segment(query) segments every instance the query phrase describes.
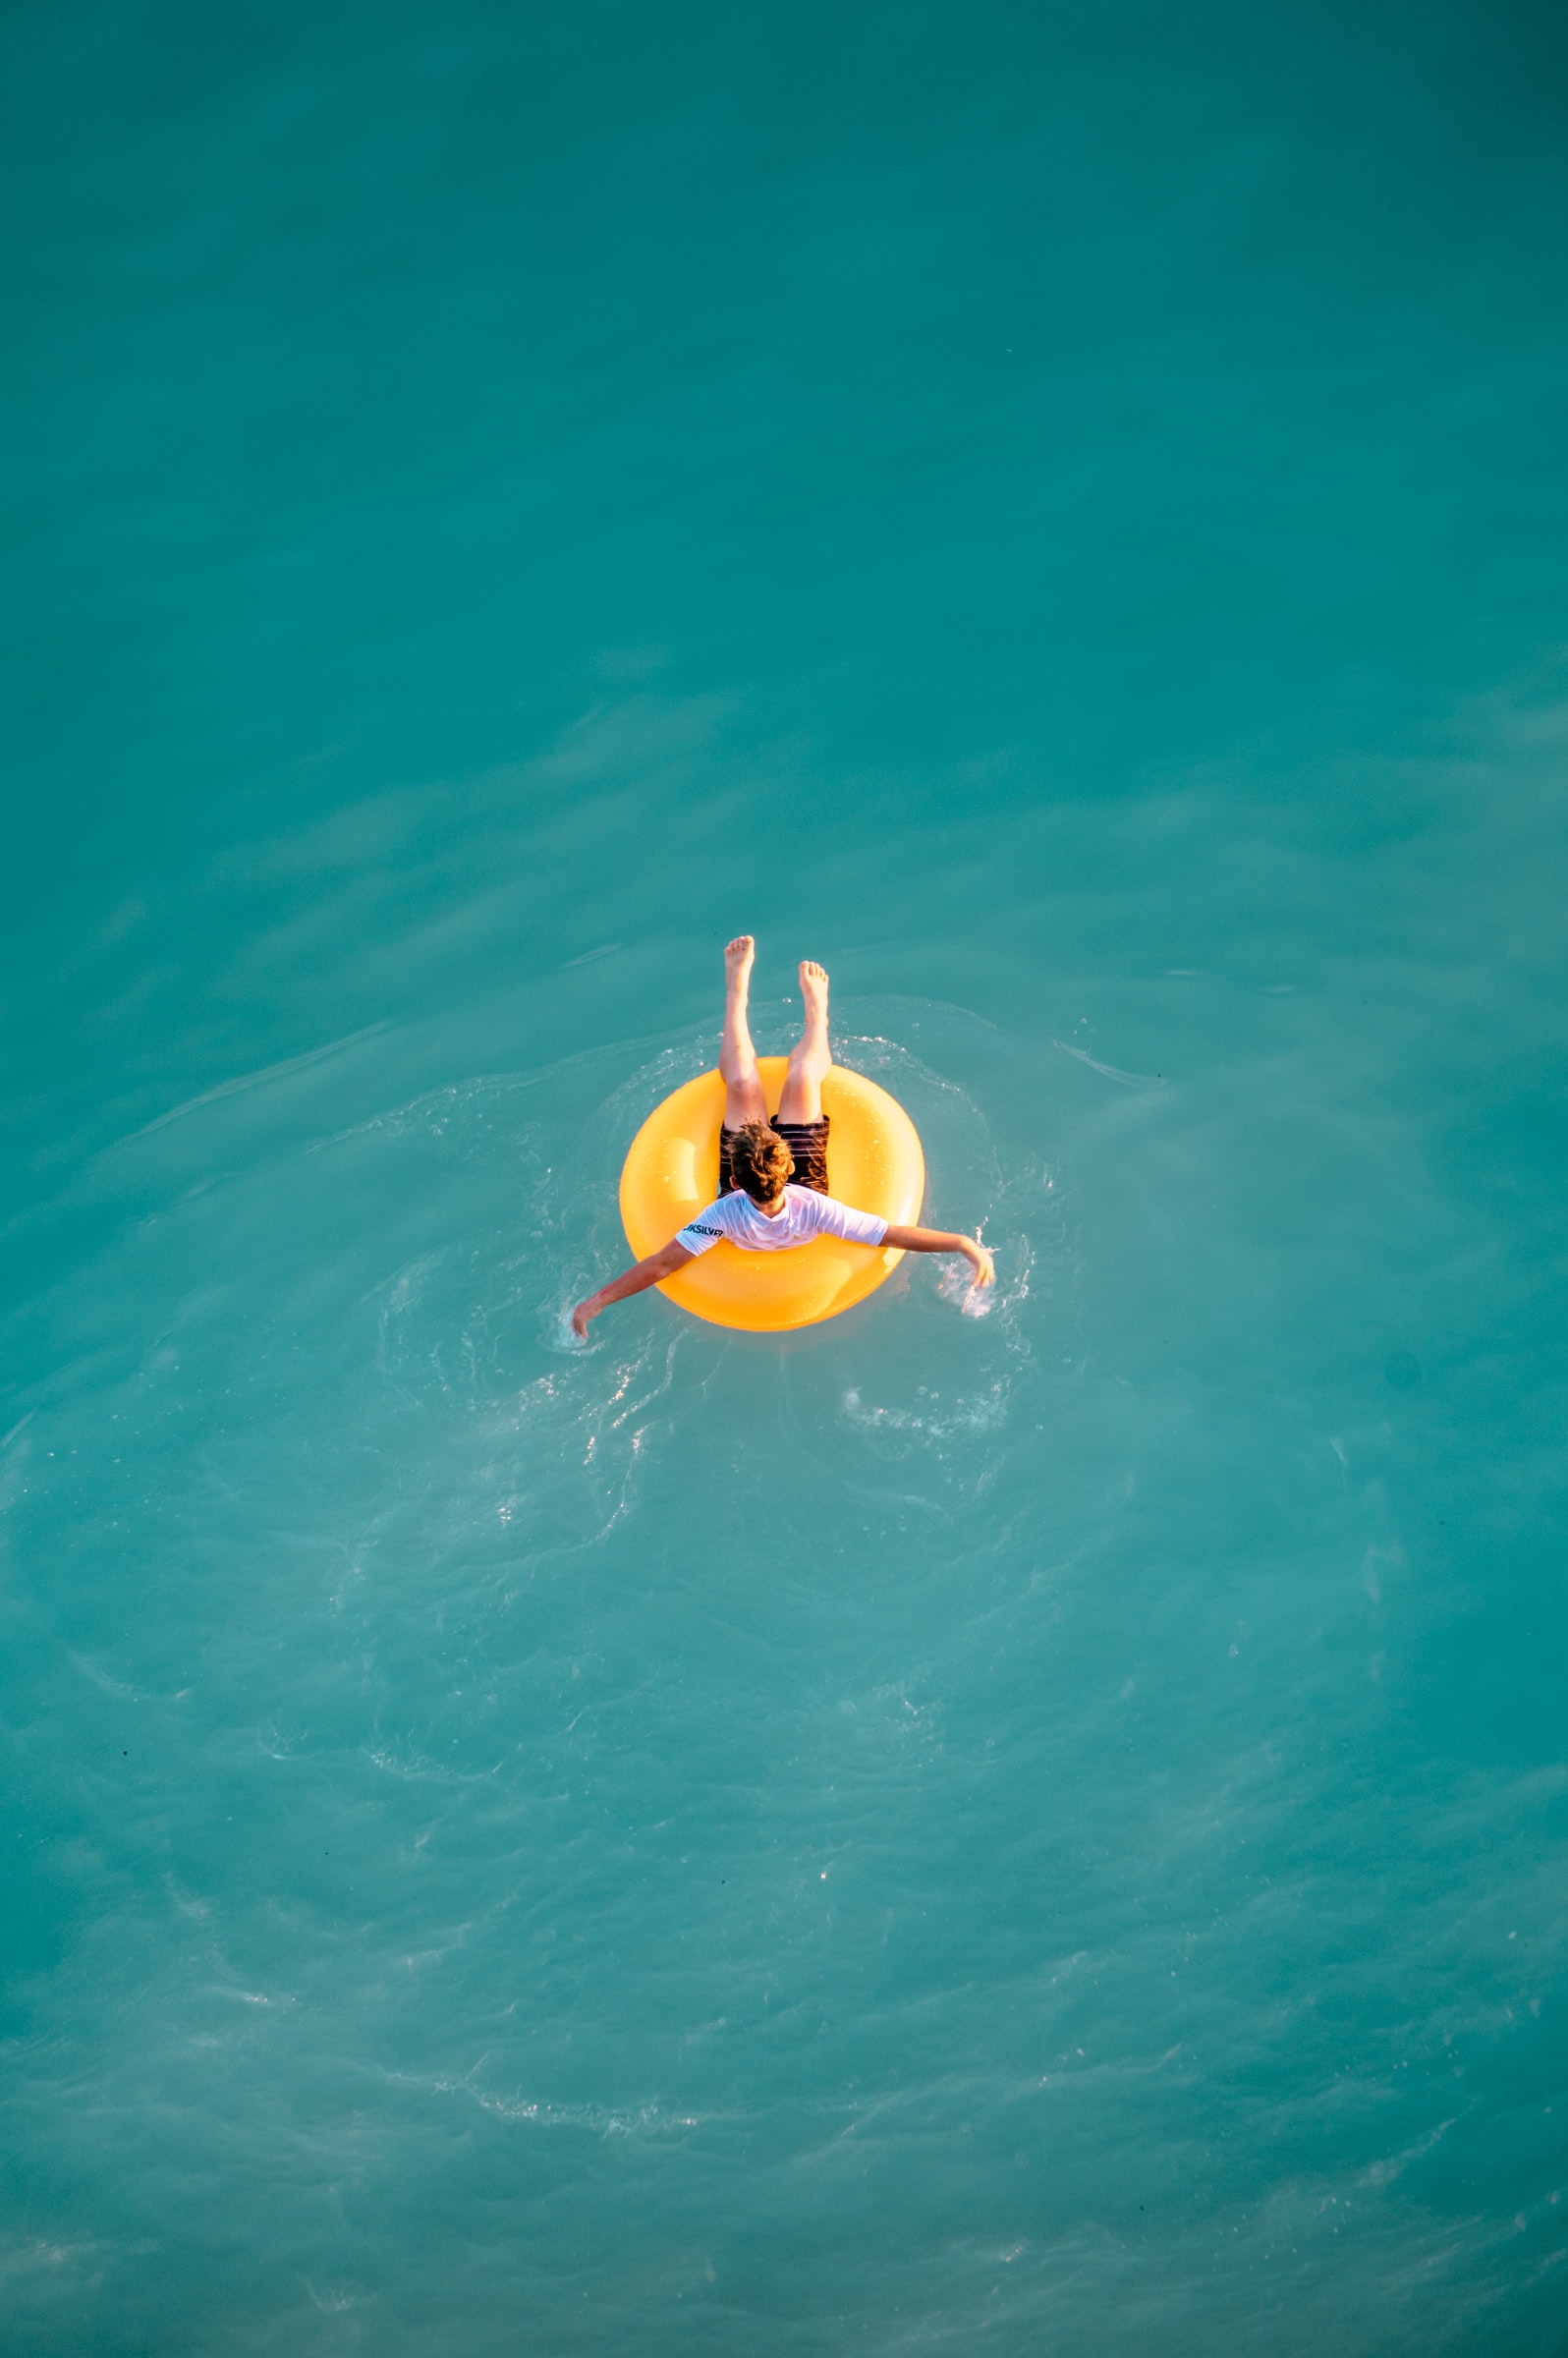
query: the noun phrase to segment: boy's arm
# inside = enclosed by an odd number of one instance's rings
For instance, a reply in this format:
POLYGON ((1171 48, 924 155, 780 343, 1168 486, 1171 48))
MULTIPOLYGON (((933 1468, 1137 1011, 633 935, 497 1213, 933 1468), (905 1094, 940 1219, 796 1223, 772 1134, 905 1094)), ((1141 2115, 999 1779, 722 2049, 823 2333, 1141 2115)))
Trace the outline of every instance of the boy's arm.
POLYGON ((697 1257, 675 1239, 661 1250, 645 1258, 576 1306, 570 1321, 579 1338, 585 1337, 588 1321, 609 1305, 646 1290, 672 1274, 697 1257))
POLYGON ((890 1226, 885 1231, 884 1245, 902 1250, 924 1253, 961 1253, 969 1261, 975 1273, 975 1281, 982 1286, 994 1282, 994 1267, 990 1253, 976 1240, 960 1233, 937 1231, 917 1226, 890 1226))

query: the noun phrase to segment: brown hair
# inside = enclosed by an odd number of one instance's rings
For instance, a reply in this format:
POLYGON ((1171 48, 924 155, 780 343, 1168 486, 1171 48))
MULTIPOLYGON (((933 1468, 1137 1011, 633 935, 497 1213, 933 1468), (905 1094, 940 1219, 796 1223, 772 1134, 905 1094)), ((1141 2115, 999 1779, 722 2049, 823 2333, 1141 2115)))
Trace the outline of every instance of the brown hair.
POLYGON ((730 1167, 734 1184, 758 1204, 772 1203, 793 1175, 794 1162, 790 1148, 765 1120, 753 1120, 734 1134, 731 1146, 730 1167))

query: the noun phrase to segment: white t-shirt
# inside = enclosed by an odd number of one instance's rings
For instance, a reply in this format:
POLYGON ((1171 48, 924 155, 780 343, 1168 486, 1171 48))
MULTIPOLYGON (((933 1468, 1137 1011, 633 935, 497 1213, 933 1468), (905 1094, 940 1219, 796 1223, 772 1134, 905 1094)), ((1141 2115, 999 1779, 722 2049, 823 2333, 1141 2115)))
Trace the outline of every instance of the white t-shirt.
POLYGON ((888 1224, 882 1217, 856 1209, 827 1195, 793 1184, 785 1187, 785 1208, 772 1218, 760 1210, 744 1191, 736 1191, 712 1203, 679 1232, 675 1240, 694 1256, 702 1254, 723 1238, 744 1250, 773 1252, 794 1249, 825 1235, 877 1247, 883 1242, 888 1224))

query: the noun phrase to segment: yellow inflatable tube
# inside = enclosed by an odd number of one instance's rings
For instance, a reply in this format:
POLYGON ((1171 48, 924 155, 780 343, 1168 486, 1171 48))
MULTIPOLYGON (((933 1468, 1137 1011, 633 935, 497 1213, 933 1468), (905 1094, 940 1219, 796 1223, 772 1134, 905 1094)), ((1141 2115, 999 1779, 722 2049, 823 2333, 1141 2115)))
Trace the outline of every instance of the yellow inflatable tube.
MULTIPOLYGON (((783 1253, 748 1253, 723 1240, 659 1287, 667 1297, 700 1318, 724 1326, 760 1331, 791 1329, 835 1317, 876 1290, 903 1256, 897 1249, 874 1249, 832 1238, 821 1238, 783 1253)), ((656 1107, 636 1135, 620 1178, 620 1208, 628 1242, 639 1261, 659 1249, 716 1197, 719 1142, 725 1093, 719 1074, 713 1070, 683 1086, 656 1107)), ((908 1115, 891 1095, 862 1075, 834 1066, 822 1083, 822 1111, 829 1117, 828 1177, 832 1195, 900 1226, 918 1222, 924 1192, 924 1164, 919 1137, 908 1115)), ((788 1064, 782 1056, 757 1060, 769 1113, 776 1113, 788 1064)))

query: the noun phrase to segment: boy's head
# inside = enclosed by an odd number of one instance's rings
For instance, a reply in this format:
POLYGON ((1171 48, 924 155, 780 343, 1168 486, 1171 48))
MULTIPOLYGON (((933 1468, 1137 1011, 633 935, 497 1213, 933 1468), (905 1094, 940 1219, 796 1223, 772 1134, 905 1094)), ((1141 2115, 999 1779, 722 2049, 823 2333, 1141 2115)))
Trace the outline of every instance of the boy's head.
POLYGON ((732 1141, 730 1164, 734 1184, 757 1204, 772 1204, 793 1175, 794 1165, 791 1150, 765 1120, 754 1120, 735 1133, 732 1141))

